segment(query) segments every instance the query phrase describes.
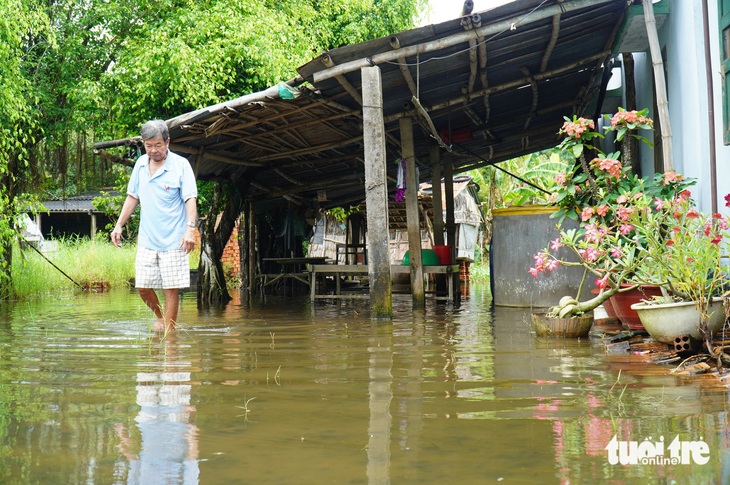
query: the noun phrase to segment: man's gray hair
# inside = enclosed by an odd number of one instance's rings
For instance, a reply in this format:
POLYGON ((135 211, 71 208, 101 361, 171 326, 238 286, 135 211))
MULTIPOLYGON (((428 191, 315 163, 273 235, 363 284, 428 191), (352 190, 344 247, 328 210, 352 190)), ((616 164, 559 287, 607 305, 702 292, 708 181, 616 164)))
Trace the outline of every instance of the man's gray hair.
POLYGON ((158 136, 162 137, 163 141, 167 141, 169 138, 169 133, 168 128, 164 120, 156 119, 155 120, 151 120, 143 124, 141 128, 141 137, 143 141, 154 138, 158 136))

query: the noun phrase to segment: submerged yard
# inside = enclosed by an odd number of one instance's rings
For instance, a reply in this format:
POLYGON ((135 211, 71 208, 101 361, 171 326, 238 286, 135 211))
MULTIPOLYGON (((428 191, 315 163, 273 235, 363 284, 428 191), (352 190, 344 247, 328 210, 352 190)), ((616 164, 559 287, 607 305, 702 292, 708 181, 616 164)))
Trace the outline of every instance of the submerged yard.
POLYGON ((248 303, 235 300, 225 310, 199 311, 193 293, 183 295, 180 330, 163 338, 149 334, 150 315, 134 292, 120 291, 9 304, 1 307, 0 332, 0 483, 289 483, 293 484, 472 483, 728 483, 728 391, 672 376, 660 365, 618 363, 606 355, 600 339, 545 339, 534 337, 527 309, 492 307, 488 289, 473 285, 458 308, 428 301, 425 312, 412 311, 410 297, 396 297, 393 325, 371 323, 366 302, 310 303, 307 297, 268 297, 248 303), (611 442, 664 443, 664 460, 626 465, 612 463, 611 442), (690 454, 670 463, 669 445, 677 437, 678 443, 705 442, 707 463, 690 454))

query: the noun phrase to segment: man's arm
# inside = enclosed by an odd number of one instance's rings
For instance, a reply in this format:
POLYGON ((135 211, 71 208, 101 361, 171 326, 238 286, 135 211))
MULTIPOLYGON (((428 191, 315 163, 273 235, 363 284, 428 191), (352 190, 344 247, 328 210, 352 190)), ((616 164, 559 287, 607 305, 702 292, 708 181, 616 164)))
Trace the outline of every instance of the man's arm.
POLYGON ((195 243, 195 227, 190 225, 191 222, 197 224, 197 210, 196 197, 190 197, 185 201, 185 205, 187 220, 187 224, 185 233, 181 242, 180 246, 186 253, 190 253, 194 249, 195 243))
POLYGON ((112 243, 117 247, 121 247, 122 228, 131 217, 134 211, 139 204, 139 200, 129 195, 127 195, 118 219, 116 224, 110 235, 112 243))

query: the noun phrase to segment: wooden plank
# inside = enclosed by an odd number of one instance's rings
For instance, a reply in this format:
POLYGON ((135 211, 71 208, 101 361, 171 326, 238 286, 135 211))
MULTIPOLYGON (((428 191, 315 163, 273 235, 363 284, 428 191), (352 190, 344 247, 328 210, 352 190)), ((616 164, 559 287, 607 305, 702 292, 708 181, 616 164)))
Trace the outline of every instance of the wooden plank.
POLYGON ((329 275, 341 273, 346 274, 361 274, 365 275, 369 273, 369 267, 365 265, 343 264, 314 264, 308 265, 311 272, 318 274, 327 274, 329 275))

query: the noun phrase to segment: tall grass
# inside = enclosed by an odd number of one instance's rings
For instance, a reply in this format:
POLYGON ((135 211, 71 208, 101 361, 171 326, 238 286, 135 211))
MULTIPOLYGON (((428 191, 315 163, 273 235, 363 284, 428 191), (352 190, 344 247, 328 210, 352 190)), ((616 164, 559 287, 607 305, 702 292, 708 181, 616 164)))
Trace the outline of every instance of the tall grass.
MULTIPOLYGON (((44 255, 72 279, 82 286, 88 285, 93 287, 97 282, 107 282, 110 288, 127 288, 135 273, 134 264, 136 252, 136 244, 126 244, 121 248, 116 248, 109 241, 82 239, 47 241, 44 255)), ((13 260, 12 273, 14 297, 20 299, 38 297, 61 291, 73 291, 79 289, 76 285, 30 247, 22 249, 16 246, 13 260)))

